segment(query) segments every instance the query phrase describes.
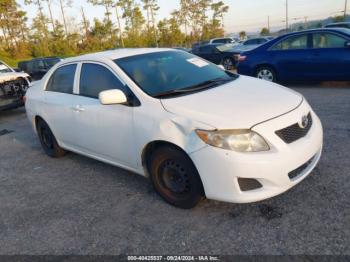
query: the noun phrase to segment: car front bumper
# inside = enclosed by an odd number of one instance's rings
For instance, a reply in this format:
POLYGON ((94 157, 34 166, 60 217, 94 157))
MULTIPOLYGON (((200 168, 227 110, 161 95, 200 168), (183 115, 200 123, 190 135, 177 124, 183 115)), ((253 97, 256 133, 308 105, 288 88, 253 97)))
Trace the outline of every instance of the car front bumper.
POLYGON ((265 152, 247 153, 236 152, 208 146, 191 154, 190 156, 198 170, 201 177, 205 192, 207 198, 221 201, 237 203, 246 203, 259 201, 276 196, 290 189, 307 177, 316 166, 320 159, 322 151, 323 139, 323 134, 322 125, 318 117, 312 110, 305 100, 300 107, 291 112, 263 123, 257 125, 251 129, 263 136, 269 144, 271 149, 265 152), (311 113, 313 124, 306 136, 290 144, 286 143, 275 134, 276 131, 287 127, 294 123, 298 123, 303 116, 311 113), (263 187, 248 191, 242 191, 237 178, 247 178, 257 180, 263 187), (293 171, 298 173, 292 180, 288 175, 293 171))

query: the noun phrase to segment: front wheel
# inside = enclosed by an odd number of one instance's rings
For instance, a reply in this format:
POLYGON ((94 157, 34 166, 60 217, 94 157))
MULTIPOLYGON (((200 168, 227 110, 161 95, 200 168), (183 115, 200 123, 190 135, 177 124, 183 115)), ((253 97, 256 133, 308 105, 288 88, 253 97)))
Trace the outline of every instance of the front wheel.
POLYGON ((186 154, 175 148, 169 147, 162 147, 155 151, 152 156, 150 163, 150 175, 153 186, 159 195, 169 203, 177 207, 188 209, 195 207, 203 197, 204 193, 202 183, 198 173, 190 158, 186 154))
POLYGON ((256 77, 260 79, 262 79, 271 82, 276 82, 277 80, 276 74, 274 70, 271 68, 267 66, 265 66, 257 69, 256 73, 256 77))

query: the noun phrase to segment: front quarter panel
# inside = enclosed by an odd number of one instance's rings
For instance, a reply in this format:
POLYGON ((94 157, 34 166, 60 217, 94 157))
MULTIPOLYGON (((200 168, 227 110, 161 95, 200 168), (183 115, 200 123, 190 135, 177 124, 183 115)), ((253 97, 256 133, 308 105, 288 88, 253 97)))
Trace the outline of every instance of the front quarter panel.
POLYGON ((214 127, 171 113, 166 111, 159 100, 155 99, 152 102, 150 101, 143 103, 141 107, 135 109, 134 113, 135 129, 136 149, 140 156, 137 163, 138 167, 142 170, 142 161, 141 156, 143 151, 149 143, 156 141, 164 141, 175 145, 183 149, 188 155, 207 146, 197 135, 195 132, 196 129, 202 129, 211 130, 215 129, 214 127))

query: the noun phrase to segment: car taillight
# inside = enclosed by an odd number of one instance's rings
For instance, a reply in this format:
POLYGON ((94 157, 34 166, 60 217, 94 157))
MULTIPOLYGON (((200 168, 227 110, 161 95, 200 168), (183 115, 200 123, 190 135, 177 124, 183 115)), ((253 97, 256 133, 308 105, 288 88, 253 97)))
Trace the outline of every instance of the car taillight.
POLYGON ((238 60, 240 62, 242 62, 246 60, 247 58, 247 56, 245 56, 239 55, 238 60))

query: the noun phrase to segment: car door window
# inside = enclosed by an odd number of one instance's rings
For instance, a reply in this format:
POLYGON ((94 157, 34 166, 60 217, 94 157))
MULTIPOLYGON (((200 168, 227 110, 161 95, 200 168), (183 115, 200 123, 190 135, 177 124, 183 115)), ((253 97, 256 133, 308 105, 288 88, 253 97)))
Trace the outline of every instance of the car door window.
POLYGON ((73 93, 74 80, 76 68, 78 66, 75 64, 70 64, 72 65, 68 65, 60 67, 53 73, 48 82, 46 89, 46 91, 57 92, 71 94, 73 93))
POLYGON ((313 48, 344 48, 346 44, 349 41, 344 38, 333 34, 327 33, 316 33, 314 34, 313 35, 313 48))
POLYGON ((213 50, 211 46, 204 46, 199 48, 200 53, 205 54, 209 54, 213 53, 213 50))
POLYGON ((34 71, 38 71, 43 70, 45 69, 45 65, 43 60, 38 60, 34 62, 34 66, 32 67, 34 67, 34 71))
POLYGON ((289 37, 289 38, 278 43, 274 46, 273 45, 272 50, 287 50, 300 49, 304 49, 308 48, 308 35, 306 34, 302 35, 296 36, 289 37))
POLYGON ((119 89, 123 91, 123 92, 127 94, 127 91, 125 86, 110 70, 105 67, 101 65, 89 63, 84 63, 82 66, 80 80, 80 89, 79 94, 83 96, 94 98, 98 98, 100 92, 107 90, 115 89, 119 89))

